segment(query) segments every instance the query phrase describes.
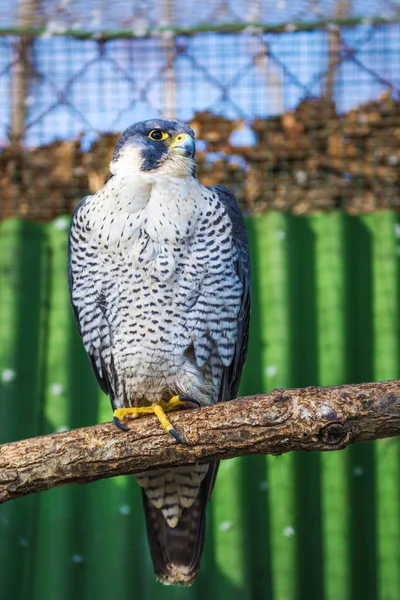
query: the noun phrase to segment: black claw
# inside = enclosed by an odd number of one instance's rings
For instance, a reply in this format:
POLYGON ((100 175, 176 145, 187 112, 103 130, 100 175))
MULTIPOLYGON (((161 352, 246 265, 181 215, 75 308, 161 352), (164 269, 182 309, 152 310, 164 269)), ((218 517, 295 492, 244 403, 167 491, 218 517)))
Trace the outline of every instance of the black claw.
POLYGON ((129 428, 122 424, 118 417, 114 416, 113 419, 113 421, 116 426, 117 427, 123 431, 129 431, 129 428))
POLYGON ((176 431, 175 429, 170 429, 169 432, 176 440, 179 444, 184 445, 185 445, 184 441, 182 439, 176 431))
POLYGON ((201 406, 200 402, 191 397, 187 396, 179 395, 179 399, 183 402, 195 404, 197 407, 201 407, 201 406))

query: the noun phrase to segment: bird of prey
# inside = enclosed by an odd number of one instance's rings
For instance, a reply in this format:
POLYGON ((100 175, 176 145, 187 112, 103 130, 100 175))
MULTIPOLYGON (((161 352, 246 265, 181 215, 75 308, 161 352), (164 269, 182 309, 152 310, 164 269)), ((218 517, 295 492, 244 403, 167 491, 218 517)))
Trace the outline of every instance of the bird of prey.
MULTIPOLYGON (((83 198, 73 215, 69 240, 69 285, 72 304, 81 337, 100 387, 110 396, 116 425, 125 430, 128 418, 151 412, 156 414, 165 430, 182 442, 166 413, 181 407, 203 406, 236 398, 247 351, 250 307, 250 264, 245 226, 235 197, 223 186, 205 187, 196 178, 194 131, 187 125, 177 121, 154 119, 134 124, 125 130, 116 146, 110 165, 110 178, 96 194, 83 198)), ((205 536, 205 512, 219 466, 216 460, 203 464, 156 470, 136 475, 142 494, 150 551, 156 576, 162 583, 190 585, 198 573, 205 536)))

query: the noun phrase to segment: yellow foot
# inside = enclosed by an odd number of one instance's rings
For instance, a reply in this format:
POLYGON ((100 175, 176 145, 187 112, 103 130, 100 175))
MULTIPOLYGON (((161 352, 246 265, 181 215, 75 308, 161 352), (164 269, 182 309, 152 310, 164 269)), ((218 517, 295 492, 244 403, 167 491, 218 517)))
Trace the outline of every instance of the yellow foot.
POLYGON ((113 420, 116 426, 125 431, 129 430, 121 421, 128 417, 133 418, 137 418, 142 415, 151 414, 155 414, 157 417, 164 430, 171 434, 179 443, 183 445, 183 441, 171 424, 165 413, 168 412, 178 410, 185 407, 188 408, 188 404, 195 404, 201 406, 197 401, 189 397, 183 396, 174 396, 167 402, 162 400, 149 406, 141 407, 124 408, 116 409, 113 414, 113 420))

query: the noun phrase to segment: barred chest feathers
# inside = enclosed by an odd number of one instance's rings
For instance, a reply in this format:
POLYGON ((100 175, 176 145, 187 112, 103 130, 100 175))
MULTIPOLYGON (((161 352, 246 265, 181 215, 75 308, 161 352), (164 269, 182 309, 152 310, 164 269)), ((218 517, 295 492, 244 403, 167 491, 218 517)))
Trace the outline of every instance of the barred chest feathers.
MULTIPOLYGON (((81 223, 83 236, 89 236, 85 247, 96 257, 80 256, 79 261, 99 270, 98 276, 92 277, 89 289, 84 276, 77 278, 74 294, 77 306, 83 296, 86 307, 91 294, 95 303, 102 290, 107 289, 107 321, 112 330, 113 359, 124 377, 116 387, 115 405, 137 404, 145 396, 149 401, 166 389, 181 389, 192 394, 204 403, 216 400, 223 365, 229 365, 234 352, 237 317, 242 289, 234 270, 235 251, 232 242, 231 222, 216 195, 192 177, 190 181, 164 177, 148 186, 115 175, 101 190, 80 207, 83 219, 77 219, 77 226, 81 223), (185 353, 192 344, 195 362, 185 353), (167 375, 162 375, 160 363, 167 375)), ((84 341, 88 351, 97 343, 91 332, 84 341)))

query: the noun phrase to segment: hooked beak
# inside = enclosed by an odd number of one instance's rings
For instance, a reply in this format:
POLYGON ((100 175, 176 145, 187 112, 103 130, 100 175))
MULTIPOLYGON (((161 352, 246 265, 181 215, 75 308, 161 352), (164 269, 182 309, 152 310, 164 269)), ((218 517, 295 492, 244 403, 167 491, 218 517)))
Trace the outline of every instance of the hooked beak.
POLYGON ((170 144, 170 150, 175 153, 188 158, 193 158, 195 153, 195 143, 192 137, 188 134, 182 133, 175 136, 170 144))

